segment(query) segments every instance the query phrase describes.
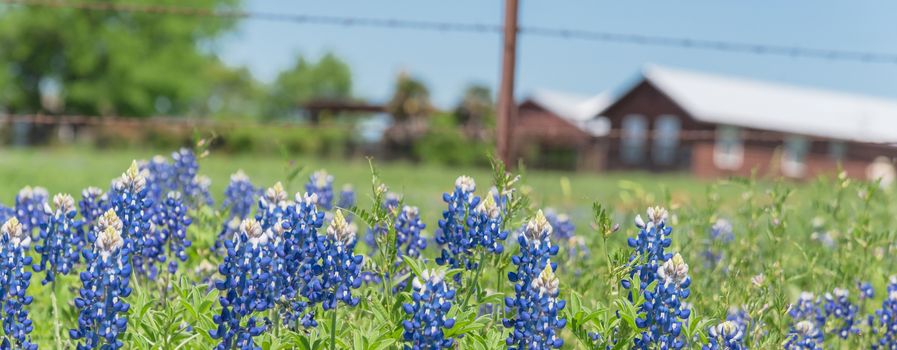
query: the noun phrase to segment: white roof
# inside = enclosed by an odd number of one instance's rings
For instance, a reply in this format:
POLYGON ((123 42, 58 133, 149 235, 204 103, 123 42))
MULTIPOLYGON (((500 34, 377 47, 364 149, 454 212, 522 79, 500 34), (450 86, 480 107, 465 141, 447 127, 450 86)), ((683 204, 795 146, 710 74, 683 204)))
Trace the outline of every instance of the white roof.
POLYGON ((601 136, 606 135, 609 131, 610 125, 606 118, 596 118, 612 101, 611 97, 606 93, 601 93, 597 95, 589 97, 547 90, 538 90, 530 96, 530 100, 534 102, 556 115, 564 119, 580 129, 594 136, 601 136))
POLYGON ((651 65, 642 72, 646 79, 673 100, 693 117, 699 121, 845 140, 888 143, 897 142, 897 101, 854 94, 785 85, 739 78, 719 76, 651 65))

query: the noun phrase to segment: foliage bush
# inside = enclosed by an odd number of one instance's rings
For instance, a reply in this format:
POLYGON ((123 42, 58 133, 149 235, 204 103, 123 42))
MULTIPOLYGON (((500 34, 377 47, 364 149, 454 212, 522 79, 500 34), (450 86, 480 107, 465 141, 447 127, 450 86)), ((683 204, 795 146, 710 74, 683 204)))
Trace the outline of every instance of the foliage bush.
POLYGON ((484 156, 492 149, 492 145, 484 141, 473 140, 464 135, 461 128, 457 125, 453 114, 441 113, 435 115, 429 119, 429 131, 415 143, 413 150, 415 157, 423 162, 440 164, 452 166, 470 166, 475 165, 484 166, 488 164, 488 158, 484 156))

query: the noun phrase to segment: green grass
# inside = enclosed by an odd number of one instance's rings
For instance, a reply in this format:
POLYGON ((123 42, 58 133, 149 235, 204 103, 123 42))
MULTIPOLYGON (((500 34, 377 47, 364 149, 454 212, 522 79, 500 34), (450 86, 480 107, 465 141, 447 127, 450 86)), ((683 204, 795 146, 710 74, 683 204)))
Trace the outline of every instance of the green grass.
MULTIPOLYGON (((129 165, 132 159, 147 159, 156 154, 170 155, 171 151, 60 149, 0 149, 0 202, 11 205, 19 189, 27 185, 46 187, 51 194, 60 192, 71 193, 75 198, 79 198, 81 190, 88 186, 96 186, 106 190, 112 179, 120 175, 129 165)), ((603 174, 599 173, 544 171, 526 171, 523 183, 530 188, 530 196, 541 207, 552 207, 569 212, 578 223, 587 223, 592 201, 620 202, 622 193, 635 192, 630 188, 641 188, 647 197, 669 189, 673 197, 688 198, 701 193, 706 183, 692 178, 685 174, 663 175, 636 172, 603 174)), ((304 185, 311 171, 324 168, 335 176, 336 191, 344 184, 352 184, 358 192, 359 205, 366 207, 369 203, 371 172, 368 162, 363 159, 342 160, 320 159, 297 156, 286 159, 279 155, 226 155, 213 153, 201 161, 199 172, 212 178, 212 193, 219 201, 231 173, 242 168, 257 186, 267 187, 285 178, 289 161, 303 167, 303 171, 291 184, 286 184, 290 193, 304 190, 304 185)), ((459 168, 428 164, 394 163, 381 163, 373 160, 383 181, 390 186, 390 190, 403 194, 406 204, 420 206, 425 222, 435 222, 444 206, 440 194, 452 190, 455 179, 462 174, 474 177, 480 190, 484 191, 491 187, 491 168, 459 168)))

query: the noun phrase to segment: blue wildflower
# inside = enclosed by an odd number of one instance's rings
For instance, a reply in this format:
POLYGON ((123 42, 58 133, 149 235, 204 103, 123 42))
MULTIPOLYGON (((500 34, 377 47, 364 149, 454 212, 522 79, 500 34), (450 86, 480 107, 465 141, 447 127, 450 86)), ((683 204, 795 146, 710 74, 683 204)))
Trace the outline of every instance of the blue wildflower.
POLYGON ((641 333, 635 340, 635 348, 642 349, 680 349, 684 347, 685 343, 681 336, 682 327, 690 316, 690 310, 682 303, 690 294, 689 288, 691 280, 688 274, 688 266, 682 257, 677 253, 657 270, 657 283, 652 290, 642 290, 646 301, 639 306, 640 315, 636 319, 637 326, 642 329, 641 333))
POLYGON ((450 289, 444 281, 445 272, 441 270, 424 270, 420 276, 415 277, 412 283, 413 289, 412 302, 403 304, 403 309, 410 318, 403 321, 404 330, 403 337, 408 343, 405 347, 406 350, 431 349, 447 349, 452 347, 455 341, 451 338, 446 339, 443 330, 453 328, 455 320, 446 316, 451 307, 451 301, 455 295, 455 291, 450 289))
POLYGON ((93 245, 92 249, 84 249, 83 253, 86 269, 80 275, 81 282, 80 295, 74 301, 76 307, 80 310, 78 318, 78 328, 70 330, 70 337, 79 341, 77 349, 81 350, 98 349, 118 349, 123 347, 123 343, 118 337, 127 330, 127 312, 131 306, 123 299, 130 295, 129 279, 131 272, 128 256, 129 250, 122 235, 124 224, 112 209, 98 219, 95 229, 88 235, 88 239, 93 245))
POLYGON ((37 345, 32 343, 29 335, 33 329, 33 325, 26 308, 33 301, 33 297, 26 294, 28 288, 30 284, 31 272, 26 272, 24 267, 31 265, 32 259, 28 254, 31 241, 30 235, 23 230, 23 225, 14 217, 6 221, 0 229, 0 262, 0 295, 3 299, 3 309, 4 315, 3 328, 7 338, 3 339, 2 348, 7 349, 37 349, 37 345))
POLYGON ((180 192, 170 192, 165 199, 157 213, 156 220, 156 226, 160 228, 157 232, 157 243, 160 248, 160 253, 162 253, 166 247, 170 259, 163 254, 157 259, 160 262, 168 261, 167 271, 173 275, 177 270, 178 266, 178 261, 185 262, 188 258, 186 252, 186 248, 191 246, 191 241, 186 237, 187 231, 193 220, 188 216, 188 209, 183 201, 180 192))
POLYGON ((426 226, 422 221, 420 217, 418 207, 404 206, 395 221, 396 239, 399 256, 407 256, 415 258, 419 258, 421 253, 427 246, 426 238, 421 236, 421 233, 426 226))
POLYGON ((875 295, 873 286, 868 282, 857 282, 857 287, 860 292, 858 297, 862 300, 868 300, 874 298, 874 294, 875 295))
POLYGON ((852 303, 849 299, 849 292, 845 289, 835 288, 832 293, 826 293, 822 305, 824 315, 829 324, 836 323, 833 330, 835 334, 843 339, 847 339, 850 334, 859 334, 860 330, 856 321, 858 306, 852 303))
POLYGON ((84 226, 88 228, 92 227, 96 222, 96 221, 108 208, 107 198, 105 198, 102 190, 96 187, 88 187, 82 191, 82 197, 78 204, 79 206, 79 211, 83 221, 84 226))
MULTIPOLYGON (((639 290, 644 290, 657 279, 657 274, 661 265, 672 257, 672 253, 664 251, 673 243, 670 237, 673 228, 666 225, 667 211, 661 207, 650 207, 647 211, 649 222, 645 222, 639 214, 634 221, 640 230, 637 236, 628 238, 628 245, 635 250, 630 257, 630 264, 640 258, 641 264, 631 265, 630 277, 638 275, 640 283, 639 290)), ((629 289, 631 281, 625 279, 620 282, 624 288, 629 289)))
POLYGON ((785 350, 822 350, 823 334, 821 330, 815 325, 813 321, 807 320, 802 320, 804 321, 797 322, 789 331, 786 342, 784 346, 785 350))
POLYGON ((53 199, 55 210, 47 214, 50 218, 46 230, 41 230, 40 239, 40 244, 36 245, 35 250, 41 256, 40 264, 34 267, 35 271, 46 271, 42 284, 53 282, 56 274, 68 274, 72 268, 79 260, 80 251, 84 244, 83 240, 82 221, 75 219, 77 213, 75 207, 74 200, 69 194, 57 194, 53 199))
POLYGON ((4 205, 0 204, 0 222, 6 222, 8 219, 16 216, 16 212, 14 208, 11 208, 4 205))
POLYGON ((877 339, 875 343, 869 348, 874 349, 892 349, 897 348, 897 279, 893 275, 887 287, 888 294, 882 302, 881 308, 875 311, 875 315, 869 317, 869 325, 877 339))
POLYGON ((333 207, 334 192, 333 194, 333 183, 334 179, 333 176, 328 173, 324 170, 318 170, 311 175, 308 182, 305 186, 307 192, 312 193, 317 195, 318 200, 317 204, 326 210, 331 210, 333 207))
MULTIPOLYGON (((435 233, 435 242, 442 246, 441 255, 436 258, 437 264, 450 266, 452 268, 461 268, 472 270, 477 269, 476 262, 471 259, 472 251, 477 246, 477 238, 470 229, 468 221, 472 212, 480 202, 480 198, 474 195, 476 187, 474 180, 466 176, 461 176, 456 179, 454 192, 443 194, 443 199, 448 205, 448 209, 443 212, 443 218, 438 221, 438 228, 435 233)), ((460 275, 455 275, 455 280, 460 282, 460 275)))
POLYGON ((734 321, 725 321, 715 326, 710 328, 708 333, 710 342, 702 347, 703 350, 740 350, 747 349, 743 342, 743 333, 739 326, 734 321))
POLYGON ((347 184, 342 187, 337 205, 340 208, 349 209, 355 206, 356 200, 356 195, 353 186, 349 184, 347 184))
POLYGON ((114 190, 110 198, 112 206, 122 223, 121 235, 134 267, 143 275, 149 275, 151 271, 145 267, 150 263, 145 259, 153 259, 158 253, 159 248, 153 231, 152 220, 154 209, 152 199, 147 196, 146 177, 146 171, 140 171, 135 160, 121 177, 114 182, 114 190))
POLYGON ((159 202, 163 200, 163 196, 170 191, 176 190, 174 182, 174 167, 170 164, 166 158, 160 155, 156 155, 149 161, 139 164, 141 171, 145 170, 147 175, 146 178, 148 190, 148 195, 152 198, 154 202, 159 202))
POLYGON ((353 307, 358 304, 359 298, 352 296, 351 290, 360 287, 362 280, 360 276, 363 255, 354 255, 354 249, 357 242, 355 226, 346 221, 341 210, 337 210, 326 232, 325 238, 322 243, 320 253, 321 258, 322 278, 321 285, 323 289, 321 300, 323 308, 327 310, 336 308, 339 301, 353 307))
POLYGON ((261 348, 254 343, 253 338, 263 333, 267 327, 266 322, 256 318, 256 314, 262 314, 273 306, 276 292, 274 288, 273 279, 275 275, 273 264, 275 253, 271 238, 271 231, 264 231, 258 221, 250 217, 241 223, 240 233, 224 244, 228 254, 219 266, 219 272, 223 279, 216 281, 215 286, 219 291, 219 302, 222 308, 220 314, 214 316, 213 320, 217 328, 209 332, 210 337, 221 340, 215 349, 224 350, 236 348, 246 350, 253 350, 261 348))
POLYGON ((287 213, 279 225, 275 225, 276 236, 283 238, 277 241, 278 265, 276 269, 279 273, 276 284, 281 292, 281 297, 287 301, 284 311, 286 321, 291 322, 299 320, 304 327, 317 327, 314 311, 305 313, 308 304, 318 302, 323 298, 323 286, 319 275, 323 272, 320 259, 323 237, 317 233, 324 223, 324 212, 318 210, 316 195, 307 193, 303 196, 297 193, 295 197, 295 203, 287 208, 287 213))
POLYGON ((575 235, 575 226, 567 214, 559 214, 552 210, 549 211, 546 211, 546 217, 551 224, 553 229, 553 238, 557 241, 567 241, 575 235))
POLYGON ((26 186, 20 190, 15 200, 15 208, 16 216, 20 221, 23 231, 33 236, 35 229, 39 229, 47 223, 47 216, 45 208, 48 204, 49 196, 45 188, 26 186))
POLYGON ((492 196, 487 196, 486 200, 482 201, 470 215, 471 220, 468 220, 472 235, 474 236, 474 242, 478 245, 485 248, 488 253, 500 254, 505 250, 502 243, 508 236, 509 232, 502 229, 504 219, 501 210, 497 205, 492 196))
POLYGON ((242 170, 238 170, 237 172, 231 175, 229 184, 224 192, 225 198, 222 204, 222 208, 228 210, 228 216, 215 244, 215 248, 222 248, 224 240, 230 240, 232 236, 236 231, 241 221, 249 217, 256 202, 259 191, 252 183, 249 178, 242 170))
POLYGON ((509 272, 508 279, 514 283, 515 297, 505 297, 505 304, 508 314, 514 316, 503 320, 504 328, 513 328, 506 341, 508 348, 513 350, 528 349, 541 349, 560 348, 564 342, 559 336, 559 332, 566 324, 566 320, 557 316, 565 306, 565 301, 558 300, 559 290, 559 283, 554 273, 556 265, 551 262, 550 258, 558 253, 558 248, 550 243, 552 228, 542 212, 538 211, 535 217, 528 222, 523 235, 519 236, 520 253, 512 258, 512 263, 518 267, 516 272, 509 272))

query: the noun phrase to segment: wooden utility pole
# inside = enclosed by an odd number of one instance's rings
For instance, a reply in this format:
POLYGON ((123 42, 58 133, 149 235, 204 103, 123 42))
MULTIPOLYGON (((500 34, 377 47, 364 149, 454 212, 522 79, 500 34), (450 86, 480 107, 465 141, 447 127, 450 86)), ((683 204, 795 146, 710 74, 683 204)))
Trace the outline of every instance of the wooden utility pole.
POLYGON ((516 113, 516 105, 514 99, 514 85, 516 65, 516 49, 518 6, 518 0, 505 0, 503 44, 502 61, 502 73, 498 100, 496 134, 496 143, 498 155, 509 169, 512 165, 511 153, 512 143, 511 137, 512 133, 512 126, 516 113))

